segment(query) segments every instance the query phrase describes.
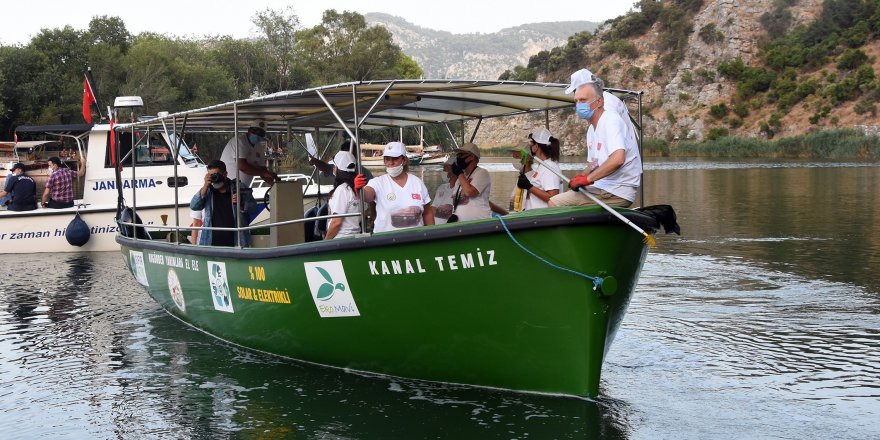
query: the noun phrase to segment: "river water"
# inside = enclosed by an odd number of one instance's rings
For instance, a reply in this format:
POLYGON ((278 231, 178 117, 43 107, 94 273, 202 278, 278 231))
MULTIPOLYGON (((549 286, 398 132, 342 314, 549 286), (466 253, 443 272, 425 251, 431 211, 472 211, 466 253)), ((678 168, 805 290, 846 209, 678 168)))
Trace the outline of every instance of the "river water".
MULTIPOLYGON (((677 209, 683 236, 658 236, 658 245, 649 255, 636 294, 603 368, 602 396, 595 401, 539 396, 366 375, 302 364, 230 346, 194 330, 164 313, 129 275, 118 253, 0 256, 0 439, 162 438, 454 439, 737 439, 880 438, 880 248, 880 165, 859 163, 650 161, 645 168, 645 204, 669 203, 677 209)), ((516 176, 508 164, 487 164, 493 175, 493 201, 505 205, 516 176)), ((424 177, 432 189, 442 180, 436 168, 425 168, 424 177)), ((570 174, 580 165, 563 164, 570 174)))

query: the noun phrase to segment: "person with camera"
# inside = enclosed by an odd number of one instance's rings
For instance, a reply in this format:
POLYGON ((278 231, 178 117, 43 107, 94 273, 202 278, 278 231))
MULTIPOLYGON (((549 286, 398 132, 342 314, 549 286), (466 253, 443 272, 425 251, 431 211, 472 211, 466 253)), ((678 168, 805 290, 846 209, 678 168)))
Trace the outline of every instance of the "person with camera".
POLYGON ((456 182, 453 199, 453 215, 448 218, 447 222, 463 221, 490 218, 492 211, 489 199, 491 188, 491 181, 489 173, 486 169, 478 167, 480 159, 480 149, 475 143, 465 143, 458 150, 456 162, 452 164, 452 172, 455 176, 456 182))
MULTIPOLYGON (((230 228, 237 228, 236 219, 237 214, 243 227, 247 225, 246 213, 238 206, 236 192, 236 182, 231 180, 227 176, 226 164, 220 160, 213 160, 207 166, 207 173, 202 187, 193 197, 190 204, 190 208, 195 211, 203 210, 203 226, 207 228, 215 227, 230 228)), ((198 245, 223 246, 236 246, 236 231, 212 230, 202 230, 198 237, 198 245)), ((251 241, 250 231, 237 231, 239 244, 244 247, 249 246, 251 241)))

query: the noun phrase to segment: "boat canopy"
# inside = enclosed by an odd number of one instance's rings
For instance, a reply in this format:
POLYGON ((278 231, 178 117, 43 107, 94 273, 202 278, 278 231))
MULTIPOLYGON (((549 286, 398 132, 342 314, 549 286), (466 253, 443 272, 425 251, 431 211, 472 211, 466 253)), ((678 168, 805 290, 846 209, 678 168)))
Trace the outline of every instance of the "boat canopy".
POLYGON ((43 125, 19 126, 15 128, 15 133, 55 133, 78 134, 84 133, 90 131, 93 126, 89 124, 56 124, 54 125, 43 125))
MULTIPOLYGON (((563 93, 568 84, 500 81, 430 80, 382 80, 343 83, 302 90, 287 91, 180 112, 117 126, 119 130, 154 128, 162 128, 164 124, 185 121, 187 132, 194 132, 243 130, 253 120, 263 120, 270 131, 312 131, 316 129, 334 131, 357 127, 364 130, 394 127, 405 127, 473 120, 572 107, 573 97, 563 93)), ((636 98, 641 92, 621 91, 636 98)))

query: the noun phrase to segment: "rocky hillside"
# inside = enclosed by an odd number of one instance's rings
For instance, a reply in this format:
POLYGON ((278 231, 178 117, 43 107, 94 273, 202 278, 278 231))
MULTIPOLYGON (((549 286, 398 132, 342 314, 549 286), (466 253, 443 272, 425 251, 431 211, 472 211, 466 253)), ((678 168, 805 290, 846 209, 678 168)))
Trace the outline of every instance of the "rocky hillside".
POLYGON ((364 16, 369 23, 385 26, 392 34, 395 43, 407 54, 416 60, 429 78, 466 79, 497 79, 505 70, 514 66, 527 63, 530 57, 542 51, 564 44, 570 35, 585 31, 593 31, 597 26, 596 22, 578 21, 529 24, 505 29, 492 33, 453 34, 448 32, 422 28, 396 16, 380 13, 369 13, 364 16))
MULTIPOLYGON (((602 24, 594 33, 573 34, 566 44, 532 56, 527 64, 507 68, 514 73, 509 79, 567 82, 570 73, 585 66, 605 80, 608 86, 643 91, 644 136, 671 141, 712 139, 728 135, 755 138, 767 138, 796 135, 830 128, 855 127, 869 130, 880 125, 876 103, 880 95, 880 1, 863 0, 639 0, 633 12, 602 24)), ((477 139, 484 145, 499 145, 522 139, 529 130, 543 123, 540 115, 502 124, 484 121, 477 139)), ((551 130, 562 139, 568 154, 582 153, 584 126, 570 111, 551 115, 551 130)))

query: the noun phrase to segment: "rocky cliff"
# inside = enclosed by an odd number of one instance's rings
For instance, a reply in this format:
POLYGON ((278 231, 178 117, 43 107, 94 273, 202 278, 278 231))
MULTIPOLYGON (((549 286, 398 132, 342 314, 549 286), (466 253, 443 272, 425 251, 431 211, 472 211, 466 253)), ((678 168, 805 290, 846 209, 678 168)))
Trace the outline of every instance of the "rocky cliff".
POLYGON ((564 44, 569 36, 578 32, 594 30, 598 24, 585 21, 546 23, 537 23, 508 28, 492 33, 453 34, 448 32, 423 28, 391 15, 379 13, 369 13, 364 16, 369 23, 385 26, 392 34, 394 41, 405 53, 415 59, 423 69, 427 78, 452 79, 497 79, 505 70, 517 65, 526 64, 530 57, 542 51, 564 44))
MULTIPOLYGON (((699 140, 727 135, 762 138, 796 135, 827 128, 880 126, 876 103, 880 95, 880 3, 860 0, 640 0, 631 14, 603 23, 595 32, 534 56, 520 66, 537 75, 538 81, 567 83, 571 72, 585 66, 606 81, 607 86, 642 91, 645 138, 676 140, 699 140)), ((543 115, 508 121, 483 121, 477 140, 484 145, 507 145, 523 140, 528 132, 543 124, 543 115)), ((585 125, 570 111, 550 115, 550 129, 562 139, 567 154, 582 154, 585 125)))

